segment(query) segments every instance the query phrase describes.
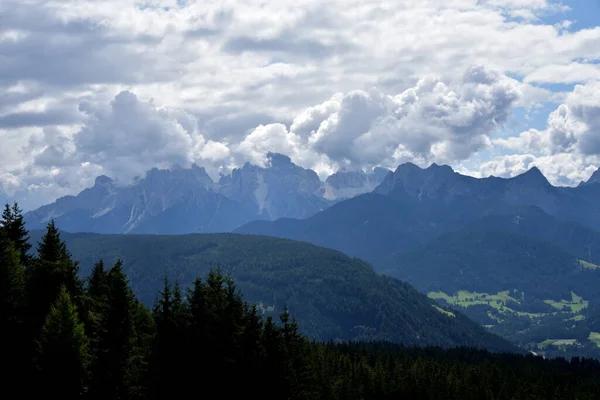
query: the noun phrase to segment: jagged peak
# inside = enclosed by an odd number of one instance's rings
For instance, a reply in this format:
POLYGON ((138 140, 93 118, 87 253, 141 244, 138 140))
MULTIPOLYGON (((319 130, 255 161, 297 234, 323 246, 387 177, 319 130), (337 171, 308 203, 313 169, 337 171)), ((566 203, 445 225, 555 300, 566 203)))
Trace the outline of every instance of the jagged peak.
POLYGON ((422 168, 415 164, 411 162, 406 162, 398 166, 394 172, 395 174, 400 172, 403 173, 408 173, 418 171, 422 171, 435 172, 437 171, 454 173, 455 171, 450 166, 445 164, 441 165, 434 163, 430 164, 427 168, 422 168))
POLYGON ((454 172, 454 171, 452 167, 446 164, 441 164, 433 163, 428 167, 427 166, 426 170, 435 171, 441 171, 450 172, 454 172))
POLYGON ((590 177, 586 182, 587 183, 600 183, 600 168, 599 168, 594 171, 590 177))
POLYGON ((280 153, 268 152, 267 155, 268 166, 274 166, 279 165, 292 164, 291 158, 288 156, 280 153))
POLYGON ((537 166, 533 166, 527 171, 513 178, 513 180, 524 181, 528 183, 536 183, 546 185, 550 185, 550 183, 537 166))
POLYGON ((423 170, 419 166, 411 162, 405 162, 407 163, 400 164, 396 169, 394 172, 395 173, 401 172, 404 171, 410 171, 423 170))
POLYGON ((383 172, 387 173, 392 171, 389 168, 377 166, 378 167, 374 167, 371 171, 371 173, 379 173, 383 172))
POLYGON ((109 177, 105 175, 100 175, 95 178, 95 181, 94 186, 102 186, 111 185, 113 182, 113 180, 109 177))

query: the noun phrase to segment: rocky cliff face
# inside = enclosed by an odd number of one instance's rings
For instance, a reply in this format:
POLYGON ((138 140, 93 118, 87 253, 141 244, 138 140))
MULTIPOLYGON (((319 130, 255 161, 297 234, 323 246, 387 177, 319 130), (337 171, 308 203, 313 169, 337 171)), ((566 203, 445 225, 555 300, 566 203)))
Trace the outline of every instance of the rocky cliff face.
MULTIPOLYGON (((53 218, 65 231, 111 233, 168 233, 221 232, 230 231, 252 220, 275 220, 281 218, 305 218, 325 209, 334 203, 340 196, 326 196, 326 185, 315 172, 292 163, 290 158, 281 154, 269 153, 267 166, 261 167, 248 163, 232 171, 231 175, 222 176, 218 182, 214 182, 203 168, 193 165, 190 169, 176 168, 164 170, 152 169, 128 186, 119 186, 108 177, 99 175, 93 187, 86 189, 77 195, 60 198, 53 203, 26 214, 26 219, 30 229, 42 228, 53 218)), ((379 169, 360 178, 361 182, 350 179, 342 180, 336 184, 336 191, 359 194, 372 189, 384 171, 379 169), (343 185, 354 185, 349 190, 343 185)))
POLYGON ((264 219, 275 220, 283 217, 298 218, 305 218, 328 207, 331 203, 323 197, 324 191, 323 184, 315 172, 301 167, 291 162, 290 158, 282 154, 269 153, 267 156, 268 164, 265 168, 247 163, 241 168, 233 170, 231 175, 222 177, 219 181, 220 191, 224 196, 254 207, 258 215, 264 219))
POLYGON ((153 169, 129 186, 118 186, 109 178, 103 175, 97 178, 93 187, 85 190, 76 196, 63 197, 53 203, 26 214, 26 220, 31 229, 41 227, 51 219, 55 219, 61 228, 68 231, 82 231, 106 233, 174 233, 230 230, 235 227, 235 216, 243 220, 239 214, 243 211, 232 201, 215 191, 216 186, 204 169, 194 165, 189 169, 175 168, 168 170, 153 169), (222 215, 226 209, 234 209, 233 215, 222 215), (178 214, 186 214, 183 219, 173 218, 178 214))
POLYGON ((344 199, 353 197, 365 193, 370 192, 378 186, 391 171, 385 168, 376 167, 373 170, 366 172, 362 169, 356 170, 341 169, 327 178, 325 182, 325 197, 329 199, 344 199))

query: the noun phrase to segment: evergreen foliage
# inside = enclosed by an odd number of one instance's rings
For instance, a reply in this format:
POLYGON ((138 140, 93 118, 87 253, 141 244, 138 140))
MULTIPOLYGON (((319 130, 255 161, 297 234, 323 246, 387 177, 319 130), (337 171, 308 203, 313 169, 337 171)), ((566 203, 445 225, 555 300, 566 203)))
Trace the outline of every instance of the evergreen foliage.
MULTIPOLYGON (((342 400, 365 399, 444 399, 479 400, 596 399, 600 389, 600 362, 586 358, 550 359, 523 354, 494 353, 467 347, 444 349, 438 347, 410 348, 387 342, 315 342, 300 333, 292 308, 284 308, 277 322, 243 299, 232 278, 219 268, 211 269, 205 279, 197 278, 185 294, 165 277, 162 288, 151 312, 134 297, 120 260, 108 270, 98 261, 77 302, 73 293, 80 283, 73 281, 73 262, 50 223, 46 239, 40 247, 53 242, 55 248, 46 254, 62 254, 57 259, 32 259, 32 271, 25 271, 18 252, 4 234, 0 235, 0 267, 3 334, 16 338, 22 324, 29 320, 28 310, 44 311, 39 330, 24 336, 34 350, 21 349, 2 361, 8 369, 25 365, 20 374, 3 375, 16 378, 2 387, 10 398, 15 392, 26 398, 97 399, 168 399, 185 397, 342 400), (53 289, 40 294, 24 289, 33 287, 30 281, 41 277, 44 267, 53 289), (27 385, 17 385, 19 375, 27 378, 27 385)), ((2 341, 5 350, 13 344, 2 341)))
POLYGON ((85 387, 88 356, 88 342, 83 325, 79 320, 77 311, 66 288, 62 285, 56 301, 51 307, 41 331, 38 346, 38 355, 36 362, 39 372, 40 385, 36 387, 46 398, 73 399, 82 398, 85 392, 85 387))
MULTIPOLYGON (((217 265, 233 278, 247 301, 257 305, 259 310, 277 321, 285 303, 292 310, 302 333, 321 341, 336 340, 391 341, 408 345, 451 347, 460 346, 483 348, 493 351, 516 351, 516 347, 465 317, 461 312, 453 312, 456 317, 449 317, 436 309, 437 302, 420 293, 407 283, 375 273, 369 264, 336 251, 290 240, 248 235, 229 234, 151 235, 113 235, 64 233, 64 237, 70 250, 81 263, 81 275, 89 275, 98 259, 103 258, 106 264, 115 262, 120 259, 126 262, 128 276, 131 280, 132 289, 141 302, 151 307, 158 291, 164 288, 164 274, 180 283, 183 291, 194 286, 193 282, 196 277, 207 278, 210 269, 217 265)), ((42 237, 36 232, 32 232, 32 237, 42 237)))
POLYGON ((31 247, 29 240, 28 231, 25 227, 25 225, 23 213, 16 202, 11 206, 7 203, 0 218, 0 229, 13 244, 20 257, 22 263, 26 264, 29 258, 29 251, 31 247))

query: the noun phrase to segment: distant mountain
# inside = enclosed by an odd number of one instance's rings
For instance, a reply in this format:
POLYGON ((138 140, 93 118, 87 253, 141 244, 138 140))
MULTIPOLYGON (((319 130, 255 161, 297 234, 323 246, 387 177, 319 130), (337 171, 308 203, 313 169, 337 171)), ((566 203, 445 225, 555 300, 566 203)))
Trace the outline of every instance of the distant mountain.
POLYGON ((175 167, 167 170, 151 169, 145 176, 135 180, 131 185, 119 186, 106 176, 98 176, 94 185, 75 196, 66 196, 26 214, 25 218, 30 229, 42 228, 52 217, 65 231, 107 233, 161 233, 165 234, 188 233, 227 232, 253 220, 275 220, 281 218, 306 218, 324 210, 344 197, 368 191, 381 181, 387 170, 378 168, 369 173, 340 171, 329 183, 322 182, 314 171, 297 166, 285 155, 268 152, 266 166, 262 167, 246 163, 240 168, 234 169, 230 175, 222 175, 218 182, 213 182, 204 169, 194 165, 189 169, 175 167))
POLYGON ((600 334, 594 322, 600 320, 598 310, 588 312, 588 307, 600 305, 600 266, 582 261, 553 244, 536 240, 511 232, 490 230, 492 225, 486 227, 480 226, 444 235, 426 244, 404 251, 396 257, 394 268, 388 274, 412 283, 416 288, 441 302, 465 313, 473 319, 527 349, 551 355, 573 356, 578 355, 600 357, 600 347, 596 345, 595 336, 600 334))
POLYGON ((361 169, 353 170, 343 168, 328 177, 325 182, 325 197, 329 199, 344 199, 351 198, 364 193, 370 192, 382 182, 391 171, 386 168, 377 167, 372 170, 367 172, 361 169))
POLYGON ((401 253, 396 257, 394 270, 388 271, 391 275, 413 283, 417 289, 425 292, 438 291, 453 293, 463 290, 474 292, 496 293, 502 291, 515 289, 537 298, 560 301, 571 297, 571 290, 586 298, 600 298, 597 288, 600 283, 600 270, 589 269, 582 266, 576 257, 550 243, 535 240, 513 233, 496 231, 482 228, 462 230, 444 235, 428 243, 412 248, 401 253), (596 281, 595 285, 590 285, 590 281, 596 281))
POLYGON ((600 229, 600 185, 586 185, 574 188, 552 186, 537 168, 533 168, 525 173, 510 179, 492 177, 480 179, 455 173, 449 166, 432 165, 424 169, 410 163, 399 166, 393 173, 388 174, 379 186, 370 193, 345 200, 305 220, 254 221, 235 230, 241 233, 254 233, 307 241, 323 246, 333 248, 374 263, 379 269, 385 269, 391 256, 411 246, 424 243, 439 236, 468 226, 484 216, 523 206, 534 206, 557 219, 576 222, 593 229, 600 229))
POLYGON ((71 232, 128 233, 168 233, 222 231, 233 229, 241 223, 255 219, 256 211, 218 193, 217 188, 204 169, 194 165, 191 169, 176 168, 169 170, 152 169, 146 175, 129 186, 116 186, 111 179, 105 176, 98 177, 93 187, 85 190, 76 196, 67 196, 59 199, 53 203, 42 207, 25 215, 28 227, 34 229, 43 227, 51 218, 63 229, 71 232))
POLYGON ((220 193, 227 197, 255 210, 259 219, 275 220, 284 217, 304 218, 312 215, 328 207, 332 203, 324 198, 324 186, 315 172, 309 169, 305 169, 294 164, 289 157, 280 154, 268 153, 268 166, 264 168, 247 163, 241 168, 233 170, 231 175, 222 176, 218 184, 220 193))
POLYGON ((548 242, 560 248, 581 260, 591 263, 600 263, 600 232, 575 222, 562 220, 552 216, 535 206, 509 207, 485 216, 470 226, 476 229, 483 229, 515 233, 533 239, 548 242))
MULTIPOLYGON (((95 262, 101 258, 109 265, 121 258, 134 291, 140 300, 150 305, 163 284, 164 273, 187 288, 197 276, 204 276, 210 268, 219 265, 227 273, 231 273, 246 299, 261 306, 267 315, 278 314, 286 304, 304 332, 317 340, 385 340, 410 345, 433 345, 445 347, 463 346, 487 348, 493 351, 520 351, 499 336, 493 335, 458 312, 445 310, 409 285, 392 278, 378 275, 368 264, 335 251, 293 241, 266 237, 229 234, 191 235, 111 235, 62 233, 74 258, 80 261, 82 275, 88 275, 95 262)), ((31 237, 34 243, 41 237, 42 231, 33 231, 31 237)))
POLYGON ((600 182, 600 168, 598 168, 590 177, 587 181, 584 181, 580 182, 579 186, 583 186, 591 184, 599 184, 600 182))

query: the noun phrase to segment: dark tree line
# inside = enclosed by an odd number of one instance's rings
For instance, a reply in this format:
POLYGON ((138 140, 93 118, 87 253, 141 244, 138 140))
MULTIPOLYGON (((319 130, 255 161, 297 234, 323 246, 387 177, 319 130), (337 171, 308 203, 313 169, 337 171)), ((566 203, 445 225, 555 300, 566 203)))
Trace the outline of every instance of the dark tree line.
POLYGON ((594 399, 600 392, 600 364, 592 359, 544 360, 539 357, 491 353, 465 348, 451 350, 406 348, 386 343, 363 343, 329 344, 312 342, 299 333, 297 325, 286 308, 277 321, 262 317, 256 307, 245 302, 232 280, 217 268, 185 290, 166 279, 151 311, 140 303, 132 292, 121 262, 107 268, 99 260, 85 281, 80 280, 77 262, 73 260, 54 223, 50 221, 33 257, 21 212, 16 204, 5 209, 0 224, 0 328, 3 370, 3 390, 7 397, 79 399, 161 399, 184 398, 350 399, 594 399))

